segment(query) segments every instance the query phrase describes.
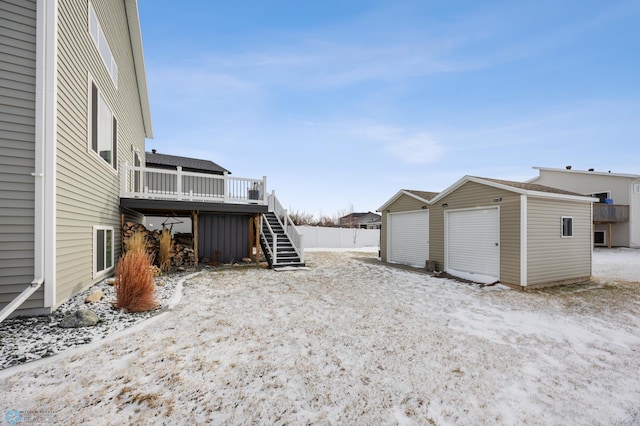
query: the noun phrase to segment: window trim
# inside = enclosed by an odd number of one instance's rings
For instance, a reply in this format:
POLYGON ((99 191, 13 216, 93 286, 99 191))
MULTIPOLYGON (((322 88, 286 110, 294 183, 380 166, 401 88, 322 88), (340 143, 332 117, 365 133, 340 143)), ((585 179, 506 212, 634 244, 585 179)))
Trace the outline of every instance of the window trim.
POLYGON ((115 234, 113 226, 98 225, 94 225, 92 233, 93 234, 92 243, 92 276, 94 279, 108 274, 115 269, 115 234), (109 259, 111 266, 98 270, 98 231, 105 231, 103 254, 105 263, 105 267, 109 259), (111 254, 110 258, 108 255, 107 244, 107 232, 111 232, 111 246, 110 248, 111 254))
POLYGON ((98 86, 96 80, 89 76, 88 89, 88 109, 87 107, 88 116, 87 120, 88 126, 88 152, 102 164, 109 168, 111 172, 117 175, 118 171, 118 121, 108 100, 98 86), (99 98, 101 98, 111 114, 111 162, 109 162, 100 155, 99 151, 99 98), (97 127, 98 130, 94 131, 97 127))
POLYGON ((561 238, 573 238, 573 217, 571 216, 561 216, 560 228, 561 238), (567 236, 565 233, 565 220, 569 220, 568 224, 569 224, 567 236))
POLYGON ((100 23, 94 8, 91 2, 88 2, 88 7, 87 28, 91 38, 113 83, 116 88, 118 87, 118 67, 111 49, 100 23), (96 22, 95 33, 92 29, 92 21, 96 22), (106 52, 100 47, 100 42, 103 41, 106 52), (107 55, 108 53, 108 57, 104 57, 107 55))

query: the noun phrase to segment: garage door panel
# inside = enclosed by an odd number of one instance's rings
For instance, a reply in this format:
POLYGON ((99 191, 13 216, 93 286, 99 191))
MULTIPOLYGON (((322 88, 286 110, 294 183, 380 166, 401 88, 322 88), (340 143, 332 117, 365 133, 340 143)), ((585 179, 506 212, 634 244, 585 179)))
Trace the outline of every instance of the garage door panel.
POLYGON ((428 210, 425 210, 413 212, 391 213, 388 215, 389 233, 389 261, 391 262, 423 267, 429 255, 429 221, 428 210))
POLYGON ((499 259, 500 255, 499 240, 499 210, 495 208, 452 212, 447 212, 447 269, 458 271, 491 276, 499 280, 499 259))

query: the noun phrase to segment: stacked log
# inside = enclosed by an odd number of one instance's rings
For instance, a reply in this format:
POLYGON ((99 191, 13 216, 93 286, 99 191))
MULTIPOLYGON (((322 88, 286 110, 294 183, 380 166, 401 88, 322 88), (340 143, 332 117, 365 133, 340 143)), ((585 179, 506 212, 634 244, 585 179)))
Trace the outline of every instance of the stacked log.
MULTIPOLYGON (((186 233, 176 233, 172 240, 173 253, 171 263, 173 267, 192 266, 196 264, 195 253, 193 246, 193 238, 192 234, 186 233)), ((153 260, 154 264, 158 266, 158 254, 160 246, 160 239, 161 231, 157 230, 148 230, 144 225, 131 222, 124 222, 122 229, 123 252, 125 245, 125 241, 136 232, 140 232, 144 233, 145 237, 147 251, 153 260)))

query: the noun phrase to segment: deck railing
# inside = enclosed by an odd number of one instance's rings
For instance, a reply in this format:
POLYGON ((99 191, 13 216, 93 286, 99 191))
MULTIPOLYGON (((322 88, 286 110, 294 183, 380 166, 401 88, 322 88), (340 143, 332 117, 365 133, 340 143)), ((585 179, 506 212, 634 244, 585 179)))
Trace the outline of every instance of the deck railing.
POLYGON ((593 206, 593 222, 629 222, 629 205, 610 204, 598 203, 594 203, 593 206))
POLYGON ((287 210, 283 208, 274 192, 268 196, 268 210, 274 212, 282 222, 284 231, 288 236, 301 262, 304 263, 304 237, 295 225, 288 214, 287 210))
POLYGON ((227 174, 222 175, 188 172, 183 171, 181 166, 175 170, 150 168, 125 164, 122 168, 121 189, 121 197, 128 198, 212 202, 243 204, 255 204, 268 205, 265 176, 259 179, 231 177, 227 174))

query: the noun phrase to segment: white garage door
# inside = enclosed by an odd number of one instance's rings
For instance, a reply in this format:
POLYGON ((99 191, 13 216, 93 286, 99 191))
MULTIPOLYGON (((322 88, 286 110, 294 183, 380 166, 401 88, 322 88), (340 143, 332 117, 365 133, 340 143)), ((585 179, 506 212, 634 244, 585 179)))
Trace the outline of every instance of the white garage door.
POLYGON ((388 218, 388 258, 390 262, 422 267, 424 267, 425 263, 429 256, 429 214, 428 210, 420 210, 420 211, 389 213, 388 218))
POLYGON ((499 236, 500 221, 498 208, 488 208, 471 210, 446 212, 447 264, 445 269, 483 275, 499 279, 499 261, 500 257, 499 236))

